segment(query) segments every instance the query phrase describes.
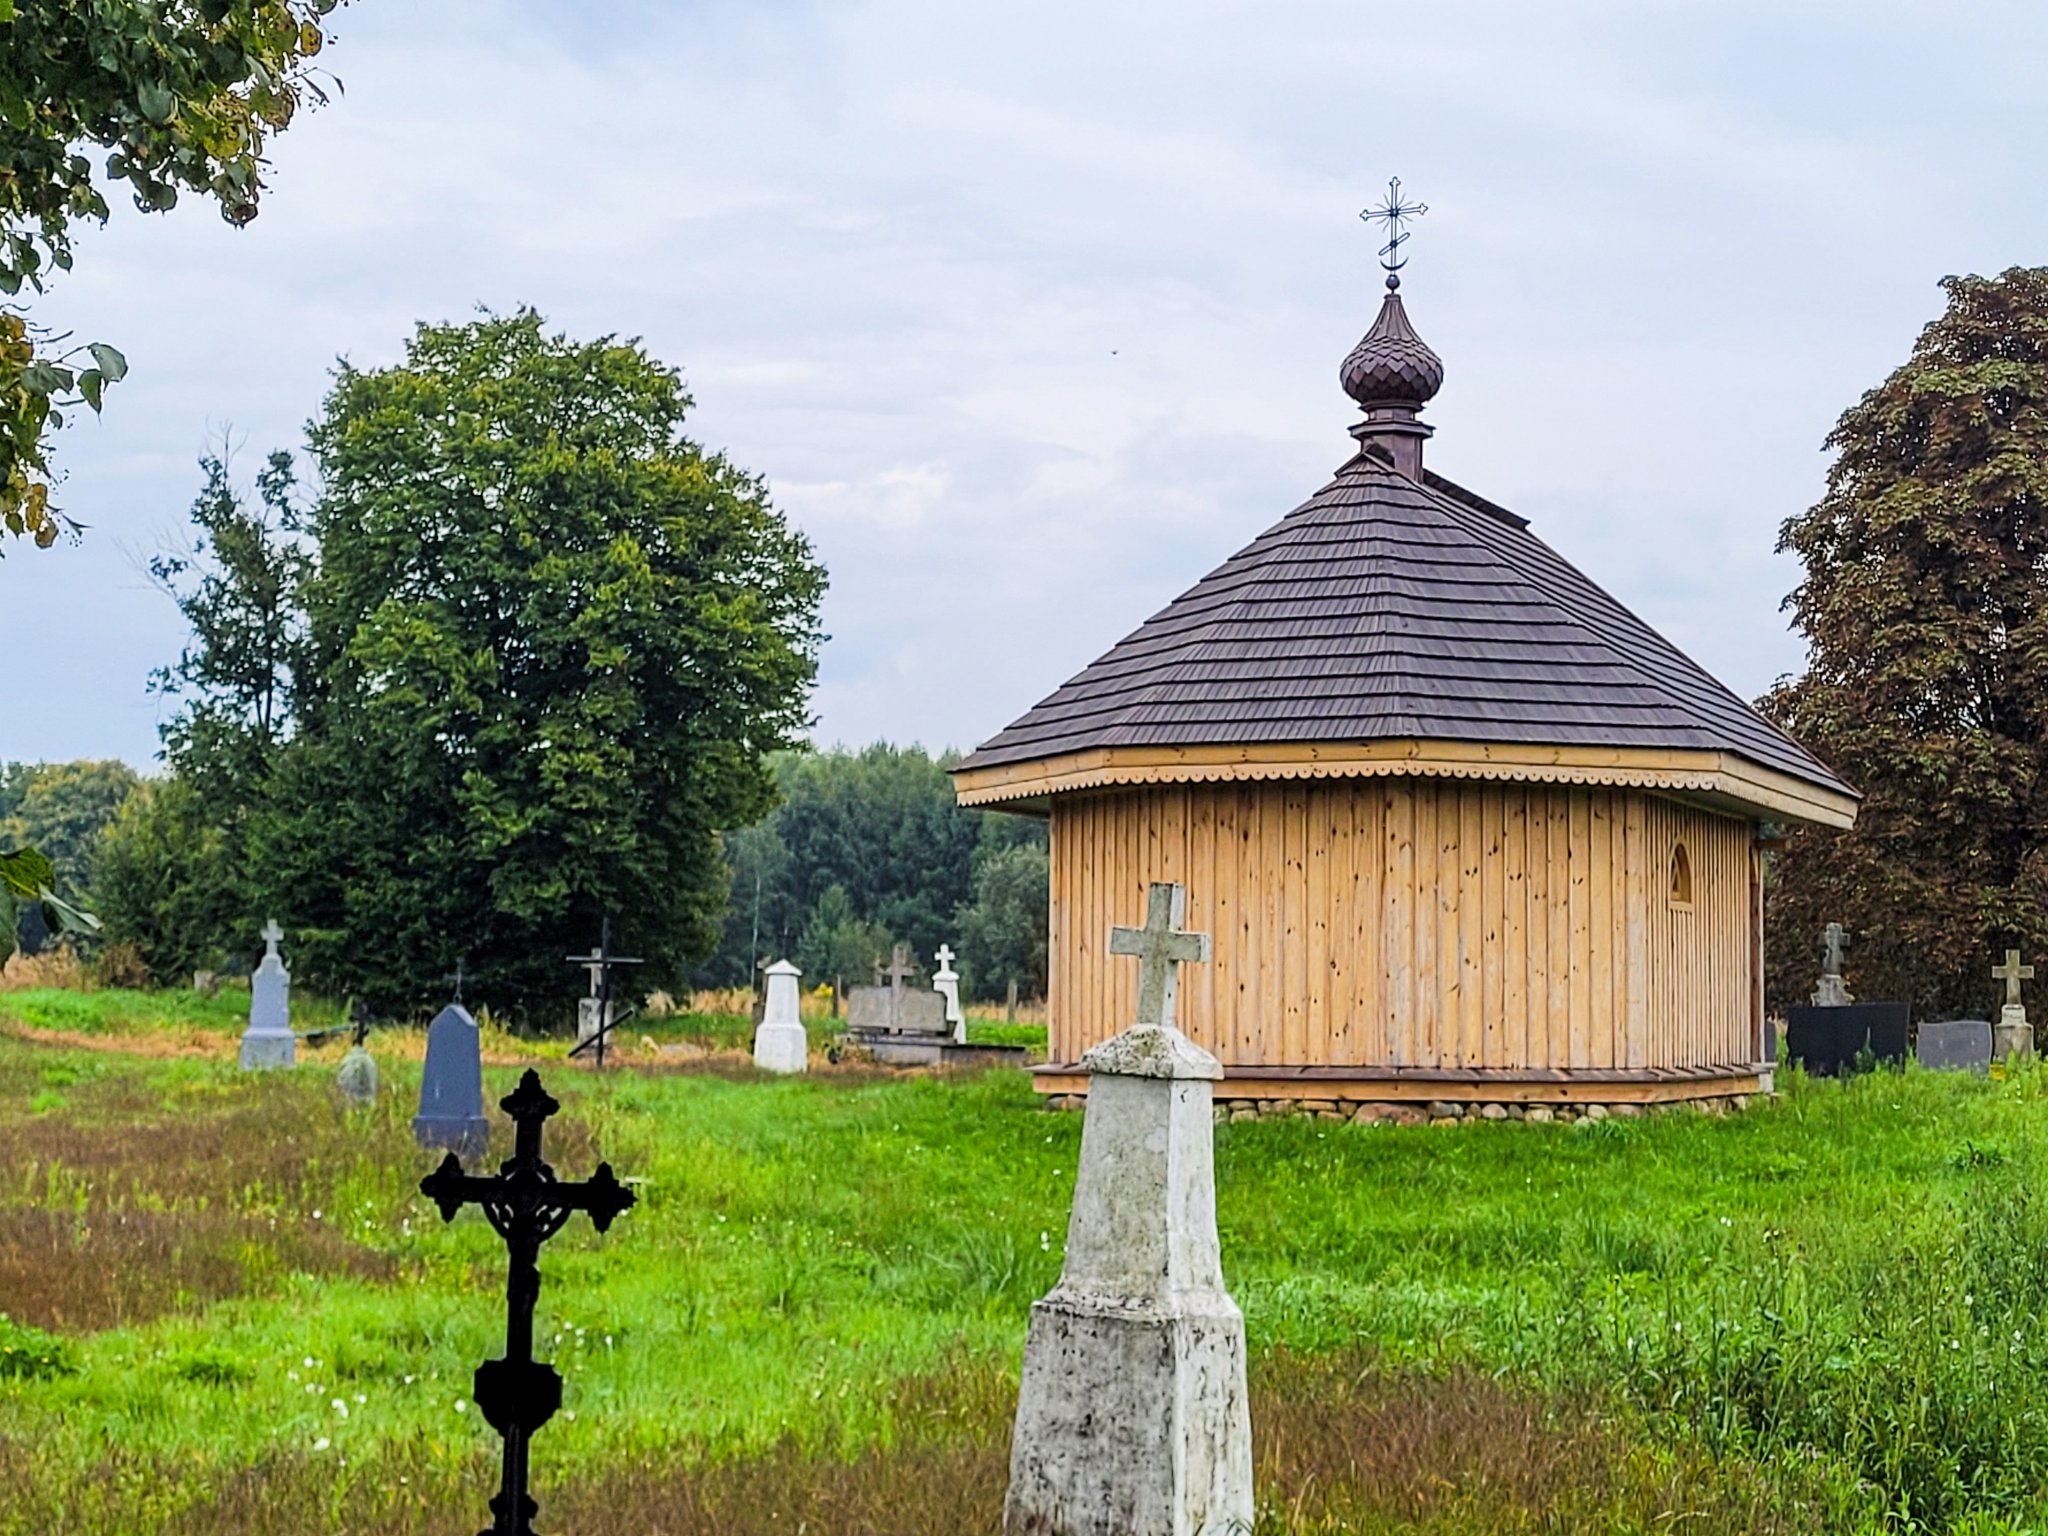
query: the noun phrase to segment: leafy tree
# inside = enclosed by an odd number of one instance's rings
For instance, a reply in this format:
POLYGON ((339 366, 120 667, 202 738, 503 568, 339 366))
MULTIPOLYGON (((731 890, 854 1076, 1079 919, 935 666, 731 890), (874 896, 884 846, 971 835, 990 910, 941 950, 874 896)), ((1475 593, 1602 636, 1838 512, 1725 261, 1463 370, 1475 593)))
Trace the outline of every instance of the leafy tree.
POLYGON ((257 502, 251 507, 232 483, 225 460, 210 456, 200 460, 207 481, 190 514, 198 535, 187 549, 163 553, 150 561, 150 574, 178 603, 194 633, 177 662, 152 674, 151 688, 165 697, 187 701, 165 732, 169 756, 192 775, 201 791, 226 797, 263 777, 268 755, 284 734, 293 714, 295 680, 307 661, 306 625, 300 605, 303 586, 314 568, 303 514, 295 503, 296 477, 290 454, 272 453, 256 480, 257 502))
MULTIPOLYGON (((71 268, 73 223, 109 217, 106 188, 124 182, 140 211, 167 211, 184 191, 211 198, 230 223, 244 225, 258 213, 266 138, 287 126, 303 102, 326 100, 310 66, 328 38, 324 20, 339 0, 0 0, 0 293, 41 292, 52 272, 71 268)), ((104 389, 126 374, 122 354, 102 342, 73 348, 32 324, 18 306, 0 309, 0 550, 11 534, 50 546, 68 521, 51 503, 47 437, 79 403, 98 412, 104 389)))
POLYGON ((0 804, 0 846, 34 845, 50 861, 57 887, 79 894, 89 889, 96 848, 119 809, 141 781, 133 769, 116 760, 9 766, 0 775, 8 787, 0 804))
POLYGON ((1806 673, 1778 685, 1762 706, 1866 795, 1853 830, 1798 830, 1773 861, 1767 951, 1774 1002, 1797 1001, 1810 985, 1821 926, 1836 919, 1854 932, 1848 977, 1858 995, 1907 999, 1923 1010, 1981 1011, 1996 1000, 1987 972, 1996 952, 2012 944, 2039 956, 2048 946, 2048 293, 2048 268, 2014 268, 1995 278, 1947 278, 1947 311, 1924 330, 1905 363, 1843 415, 1827 442, 1835 454, 1823 500, 1785 523, 1778 546, 1801 557, 1806 575, 1786 603, 1811 649, 1806 673))
POLYGON ((92 871, 94 899, 109 940, 134 944, 154 980, 165 985, 200 969, 219 969, 231 944, 247 952, 257 928, 243 915, 240 868, 226 832, 192 782, 176 777, 143 781, 123 803, 97 846, 92 871))
POLYGON ((759 955, 748 956, 754 929, 753 873, 764 873, 760 903, 760 949, 785 954, 826 943, 820 936, 841 925, 837 904, 842 898, 863 935, 847 942, 868 957, 837 962, 831 974, 866 977, 871 954, 905 941, 926 965, 941 942, 955 944, 975 973, 959 927, 960 913, 973 901, 980 862, 1017 844, 1044 846, 1045 826, 1030 819, 961 808, 955 800, 945 755, 934 757, 919 749, 877 744, 861 750, 789 755, 776 763, 782 803, 766 824, 727 839, 734 897, 717 955, 697 975, 705 985, 745 984, 759 955), (835 889, 826 920, 820 921, 820 909, 835 889))
MULTIPOLYGON (((462 956, 480 991, 524 1012, 574 995, 581 981, 561 957, 588 944, 608 914, 616 941, 653 961, 649 980, 671 976, 709 950, 728 899, 718 832, 757 821, 774 802, 768 754, 789 745, 805 723, 824 577, 806 542, 769 507, 761 482, 683 436, 690 400, 677 375, 631 344, 550 336, 536 313, 419 328, 397 367, 362 371, 344 363, 310 437, 322 488, 309 512, 288 522, 289 476, 272 460, 271 544, 253 535, 245 513, 220 511, 204 537, 217 583, 180 586, 196 642, 172 673, 187 702, 165 733, 171 761, 227 836, 248 923, 272 911, 294 932, 296 964, 309 979, 387 1009, 427 1002, 462 956), (265 582, 290 595, 281 621, 265 582), (302 530, 311 547, 295 555, 284 536, 302 530)), ((201 513, 222 508, 211 467, 201 513)))
POLYGON ((986 997, 1004 993, 1013 981, 1024 996, 1042 996, 1046 993, 1050 905, 1048 848, 1041 842, 1017 842, 997 849, 979 861, 974 876, 974 900, 960 911, 958 922, 967 987, 974 995, 986 997))
POLYGON ((877 925, 858 918, 844 889, 834 884, 822 893, 796 947, 795 962, 811 983, 858 984, 869 981, 874 963, 887 957, 893 942, 887 932, 877 925))

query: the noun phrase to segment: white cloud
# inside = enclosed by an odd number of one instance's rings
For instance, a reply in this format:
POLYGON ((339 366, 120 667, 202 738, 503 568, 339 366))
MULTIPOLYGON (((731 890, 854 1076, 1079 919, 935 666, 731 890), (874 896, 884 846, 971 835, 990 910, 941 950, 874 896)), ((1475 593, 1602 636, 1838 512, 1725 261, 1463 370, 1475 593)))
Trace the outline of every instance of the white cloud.
POLYGON ((66 506, 95 526, 84 548, 0 559, 0 606, 18 637, 0 756, 148 755, 158 711, 143 682, 181 643, 176 613, 140 588, 118 550, 177 525, 199 484, 191 460, 230 422, 255 454, 297 441, 338 353, 368 365, 395 358, 414 322, 530 302, 571 332, 636 334, 689 380, 701 437, 765 477, 832 571, 818 708, 823 738, 967 744, 994 731, 1318 486, 1350 448, 1334 370, 1378 303, 1371 239, 1353 220, 1393 171, 1432 206, 1411 247, 1410 313, 1448 365, 1431 462, 1535 519, 1538 531, 1747 694, 1800 660, 1776 606, 1796 574, 1772 549, 1778 523, 1821 489, 1820 440, 1839 411, 1899 360, 1939 301, 1935 277, 2040 257, 2048 212, 2026 197, 2048 113, 2024 65, 2048 43, 2048 14, 2010 2, 1934 13, 1901 0, 1559 0, 1450 0, 1431 6, 1064 0, 1001 9, 894 0, 828 6, 448 0, 348 7, 331 61, 348 92, 278 141, 271 201, 242 233, 195 207, 161 220, 120 212, 45 306, 46 319, 125 346, 134 374, 60 444, 66 506))

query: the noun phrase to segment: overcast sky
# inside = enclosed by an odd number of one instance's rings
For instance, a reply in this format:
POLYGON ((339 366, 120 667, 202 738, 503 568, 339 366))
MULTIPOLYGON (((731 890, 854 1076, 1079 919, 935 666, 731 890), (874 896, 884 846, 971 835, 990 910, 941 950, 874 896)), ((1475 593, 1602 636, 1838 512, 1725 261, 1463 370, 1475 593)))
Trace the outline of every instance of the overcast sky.
POLYGON ((0 758, 154 757, 159 710, 145 680, 181 646, 182 622, 131 561, 181 528, 206 447, 231 431, 248 474, 272 446, 297 447, 338 355, 365 366, 395 360, 413 323, 530 303, 573 335, 636 335, 690 382, 696 436, 762 474, 830 568, 817 740, 970 745, 997 730, 1316 489, 1351 449, 1336 367, 1378 306, 1377 242, 1355 217, 1395 173, 1431 210, 1416 224, 1404 292, 1416 328, 1446 361, 1431 466, 1531 518, 1537 532, 1746 697, 1802 662, 1778 607, 1797 570, 1772 552, 1779 523, 1817 498, 1835 416, 1900 361, 1939 304, 1942 275, 2047 261, 2048 9, 2037 4, 1683 0, 1047 4, 354 0, 327 58, 346 94, 281 137, 261 217, 239 232, 196 203, 162 219, 119 210, 38 315, 128 352, 133 376, 59 443, 65 509, 91 526, 83 545, 0 558, 0 605, 9 639, 0 758))

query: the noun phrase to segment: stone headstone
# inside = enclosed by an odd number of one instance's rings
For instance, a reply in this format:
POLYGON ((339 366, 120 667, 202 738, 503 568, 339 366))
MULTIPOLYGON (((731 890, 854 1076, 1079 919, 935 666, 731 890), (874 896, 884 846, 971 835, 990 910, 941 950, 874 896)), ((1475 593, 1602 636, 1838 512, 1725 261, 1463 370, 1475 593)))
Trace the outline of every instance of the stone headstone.
POLYGON ((766 988, 761 1021, 755 1030, 754 1063, 764 1070, 784 1074, 805 1072, 808 1065, 808 1037, 800 1016, 799 980, 802 971, 787 960, 779 960, 766 967, 766 988))
POLYGON ((1907 1053, 1911 1011, 1906 1003, 1853 1003, 1839 1006, 1816 1005, 1790 1008, 1787 1013, 1786 1046, 1789 1060, 1803 1063, 1810 1075, 1831 1077, 1852 1064, 1866 1048, 1877 1061, 1903 1061, 1907 1053))
POLYGON ((1986 1020, 1922 1022, 1917 1028, 1916 1055, 1921 1066, 1935 1070, 1987 1071, 1993 1058, 1993 1026, 1986 1020))
POLYGON ((952 969, 952 962, 956 957, 950 946, 942 944, 934 955, 939 965, 932 976, 932 989, 944 999, 944 1016, 956 1042, 965 1042, 964 1014, 959 997, 959 975, 952 969))
POLYGON ((943 998, 937 993, 909 989, 898 991, 883 987, 857 987, 849 990, 847 998, 847 1028, 854 1032, 899 1033, 949 1035, 943 998))
POLYGON ((216 972, 209 970, 198 970, 193 973, 192 988, 200 997, 210 999, 216 997, 219 992, 219 978, 216 972))
POLYGON ((1083 1056, 1091 1080, 1061 1280, 1031 1309, 1004 1514, 1005 1536, 1226 1536, 1251 1530, 1254 1513, 1244 1324, 1222 1278, 1215 1209, 1212 1083, 1223 1075, 1218 1061, 1171 1026, 1172 969, 1179 959, 1206 958, 1206 936, 1178 933, 1183 888, 1154 884, 1147 928, 1117 952, 1142 955, 1139 1022, 1083 1056))
POLYGON ((470 1159, 482 1155, 488 1140, 488 1124, 484 1114, 479 1030, 470 1014, 457 1003, 444 1008, 429 1026, 419 1110, 412 1125, 419 1146, 449 1148, 470 1159))
MULTIPOLYGON (((600 1001, 597 997, 586 997, 578 999, 578 1007, 576 1041, 581 1046, 599 1033, 600 1001)), ((620 1005, 615 1001, 605 1006, 603 1016, 606 1022, 615 1025, 621 1015, 620 1005)))
POLYGON ((294 1067, 296 1042, 290 1024, 289 995, 289 974, 276 947, 284 935, 278 924, 272 919, 261 932, 266 946, 264 957, 252 975, 249 1023, 240 1042, 240 1066, 246 1070, 294 1067))
POLYGON ((375 1061, 361 1045, 354 1045, 345 1055, 337 1071, 336 1081, 338 1089, 347 1100, 359 1106, 366 1106, 374 1102, 378 1092, 379 1078, 375 1061))
POLYGON ((1993 968, 1992 975, 2005 983, 2005 996, 1998 1025, 1994 1033, 1994 1051, 1999 1058, 2031 1054, 2034 1048, 2033 1029, 2022 1004, 2020 982, 2034 978, 2034 967, 2021 963, 2020 950, 2007 949, 2003 965, 1993 968))

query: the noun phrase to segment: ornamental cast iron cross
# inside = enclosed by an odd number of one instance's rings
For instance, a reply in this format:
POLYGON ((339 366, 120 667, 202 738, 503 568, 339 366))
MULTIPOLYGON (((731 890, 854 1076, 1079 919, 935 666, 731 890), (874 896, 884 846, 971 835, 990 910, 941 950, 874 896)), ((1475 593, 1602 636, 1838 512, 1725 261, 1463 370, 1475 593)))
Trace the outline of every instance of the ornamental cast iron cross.
POLYGON ((1149 886, 1147 922, 1143 928, 1113 927, 1110 936, 1110 953, 1140 957, 1141 965, 1136 1025, 1174 1027, 1178 963, 1208 961, 1212 950, 1209 934, 1180 931, 1185 916, 1186 888, 1178 883, 1154 882, 1149 886))
POLYGON ((1369 224, 1386 224, 1390 238, 1378 253, 1383 268, 1388 274, 1387 287, 1397 289, 1399 285, 1398 271, 1405 265, 1406 258, 1400 254, 1400 248, 1410 237, 1410 232, 1404 229, 1404 221, 1420 217, 1428 211, 1427 204, 1403 202, 1400 179, 1395 177, 1390 179, 1386 202, 1379 207, 1363 210, 1359 217, 1369 224))
POLYGON ((608 1163, 601 1162, 592 1178, 581 1184, 560 1182, 540 1154, 543 1122, 561 1108, 530 1068, 501 1106, 516 1122, 515 1152, 494 1177, 467 1175, 453 1152, 419 1186, 450 1222, 465 1204, 478 1204, 509 1249, 507 1342, 504 1358, 486 1361, 475 1374, 474 1397, 482 1416, 504 1439, 502 1484, 491 1504, 495 1523, 479 1536, 535 1536, 530 1522, 538 1507, 527 1492, 529 1440, 561 1406, 562 1378, 551 1366, 533 1359, 533 1318, 541 1281, 537 1263, 541 1245, 558 1232, 578 1209, 587 1213, 600 1233, 635 1202, 635 1195, 616 1180, 608 1163))
POLYGON ((1994 967, 1991 973, 1994 979, 2003 980, 2006 986, 2005 1005, 2009 1007, 2021 1007, 2020 981, 2034 979, 2034 967, 2020 964, 2021 952, 2016 949, 2007 949, 2003 966, 1994 967))

